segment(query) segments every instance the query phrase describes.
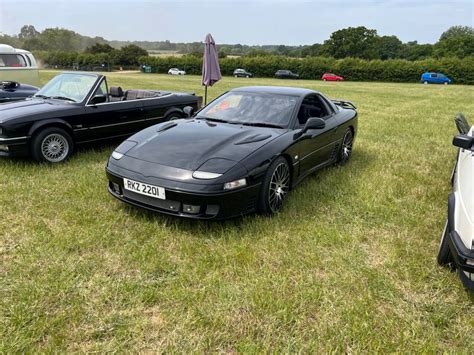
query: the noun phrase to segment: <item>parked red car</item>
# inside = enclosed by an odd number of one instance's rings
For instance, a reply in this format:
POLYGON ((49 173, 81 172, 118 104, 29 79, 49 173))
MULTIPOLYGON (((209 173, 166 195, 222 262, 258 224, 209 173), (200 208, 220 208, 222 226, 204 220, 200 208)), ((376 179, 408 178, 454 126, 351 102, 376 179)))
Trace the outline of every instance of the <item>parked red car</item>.
POLYGON ((343 77, 330 73, 324 73, 322 77, 320 78, 324 81, 343 81, 344 79, 343 77))

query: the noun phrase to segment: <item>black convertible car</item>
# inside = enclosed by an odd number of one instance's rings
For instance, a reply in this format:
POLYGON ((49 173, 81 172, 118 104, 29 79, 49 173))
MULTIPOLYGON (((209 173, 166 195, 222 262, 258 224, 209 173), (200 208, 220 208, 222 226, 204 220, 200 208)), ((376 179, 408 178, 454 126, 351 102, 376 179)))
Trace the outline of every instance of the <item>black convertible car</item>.
POLYGON ((20 83, 13 81, 2 81, 0 84, 0 103, 6 102, 10 102, 20 100, 24 100, 25 98, 33 96, 38 90, 38 88, 34 86, 20 83))
POLYGON ((128 203, 167 214, 200 219, 221 219, 257 211, 264 214, 271 214, 280 210, 290 189, 315 170, 336 162, 343 165, 351 156, 353 143, 357 130, 357 113, 354 105, 346 101, 330 100, 320 93, 308 89, 279 87, 243 87, 229 91, 216 99, 192 117, 149 127, 129 138, 116 148, 109 159, 106 169, 109 182, 109 192, 118 199, 128 203))
POLYGON ((35 160, 53 163, 64 161, 73 151, 75 145, 117 137, 129 136, 147 127, 161 122, 179 118, 187 117, 188 113, 199 108, 202 98, 193 94, 151 90, 123 90, 119 87, 108 87, 105 75, 73 72, 60 74, 53 78, 31 98, 21 101, 0 104, 0 156, 19 156, 32 155, 35 160))

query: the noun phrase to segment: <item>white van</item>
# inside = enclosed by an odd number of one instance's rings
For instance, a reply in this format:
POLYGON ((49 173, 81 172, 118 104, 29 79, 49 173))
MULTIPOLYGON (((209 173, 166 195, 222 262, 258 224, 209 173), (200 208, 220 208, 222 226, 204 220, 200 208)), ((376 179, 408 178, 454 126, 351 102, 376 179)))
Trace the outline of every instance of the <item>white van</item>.
POLYGON ((0 44, 0 81, 13 81, 25 84, 31 84, 29 85, 39 86, 39 76, 37 63, 31 52, 20 49, 16 49, 10 45, 0 44))

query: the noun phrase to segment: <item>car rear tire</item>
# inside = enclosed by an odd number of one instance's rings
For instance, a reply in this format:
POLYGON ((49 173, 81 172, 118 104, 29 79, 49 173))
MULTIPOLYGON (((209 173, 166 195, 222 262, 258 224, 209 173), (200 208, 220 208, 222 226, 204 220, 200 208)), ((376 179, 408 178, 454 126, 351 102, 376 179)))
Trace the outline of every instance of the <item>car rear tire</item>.
POLYGON ((247 75, 246 74, 246 78, 249 78, 251 76, 247 75))
POLYGON ((444 85, 448 85, 449 83, 448 82, 444 82, 444 85))
POLYGON ((428 82, 426 81, 424 81, 424 84, 428 84, 428 82))
POLYGON ((324 78, 323 81, 327 81, 328 80, 324 78))
POLYGON ((33 138, 31 148, 31 153, 34 159, 39 162, 56 163, 60 163, 68 159, 71 155, 73 151, 74 145, 72 138, 65 130, 55 127, 49 127, 38 132, 33 138))
POLYGON ((260 191, 258 211, 262 214, 269 216, 279 212, 283 206, 289 191, 291 178, 290 173, 290 169, 287 160, 283 157, 277 157, 267 170, 260 191))
POLYGON ((447 219, 445 225, 441 238, 438 253, 437 260, 438 264, 442 266, 447 266, 451 265, 452 261, 453 261, 450 249, 448 244, 449 232, 449 223, 447 219))
POLYGON ((166 121, 171 121, 181 119, 184 117, 178 113, 170 113, 172 114, 168 115, 166 121))
POLYGON ((337 162, 339 165, 343 165, 349 161, 352 155, 353 144, 354 138, 352 130, 349 128, 347 128, 342 140, 341 146, 339 149, 337 156, 337 162))

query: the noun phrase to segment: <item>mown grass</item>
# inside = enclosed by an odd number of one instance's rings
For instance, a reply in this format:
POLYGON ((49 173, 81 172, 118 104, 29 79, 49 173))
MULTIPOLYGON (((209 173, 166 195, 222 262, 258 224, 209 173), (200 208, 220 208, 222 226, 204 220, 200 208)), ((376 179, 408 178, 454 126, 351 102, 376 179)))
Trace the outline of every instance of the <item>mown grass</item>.
MULTIPOLYGON (((0 352, 71 351, 189 351, 250 352, 258 351, 413 352, 442 352, 471 353, 474 348, 473 297, 464 291, 456 275, 437 266, 435 259, 440 234, 446 215, 446 203, 455 150, 450 143, 455 130, 452 118, 459 110, 474 119, 474 87, 373 83, 325 83, 313 81, 280 81, 269 79, 235 79, 226 77, 209 91, 212 97, 230 88, 243 85, 294 85, 317 89, 332 97, 353 100, 359 107, 359 131, 352 161, 344 167, 331 167, 312 175, 291 193, 284 211, 273 218, 254 216, 218 223, 196 222, 165 217, 128 207, 107 195, 104 165, 115 144, 80 150, 68 163, 57 166, 42 166, 26 160, 0 160, 1 347, 0 352)), ((198 77, 109 73, 110 83, 127 88, 158 88, 203 93, 198 77)), ((56 72, 41 72, 42 83, 48 81, 56 72)))

